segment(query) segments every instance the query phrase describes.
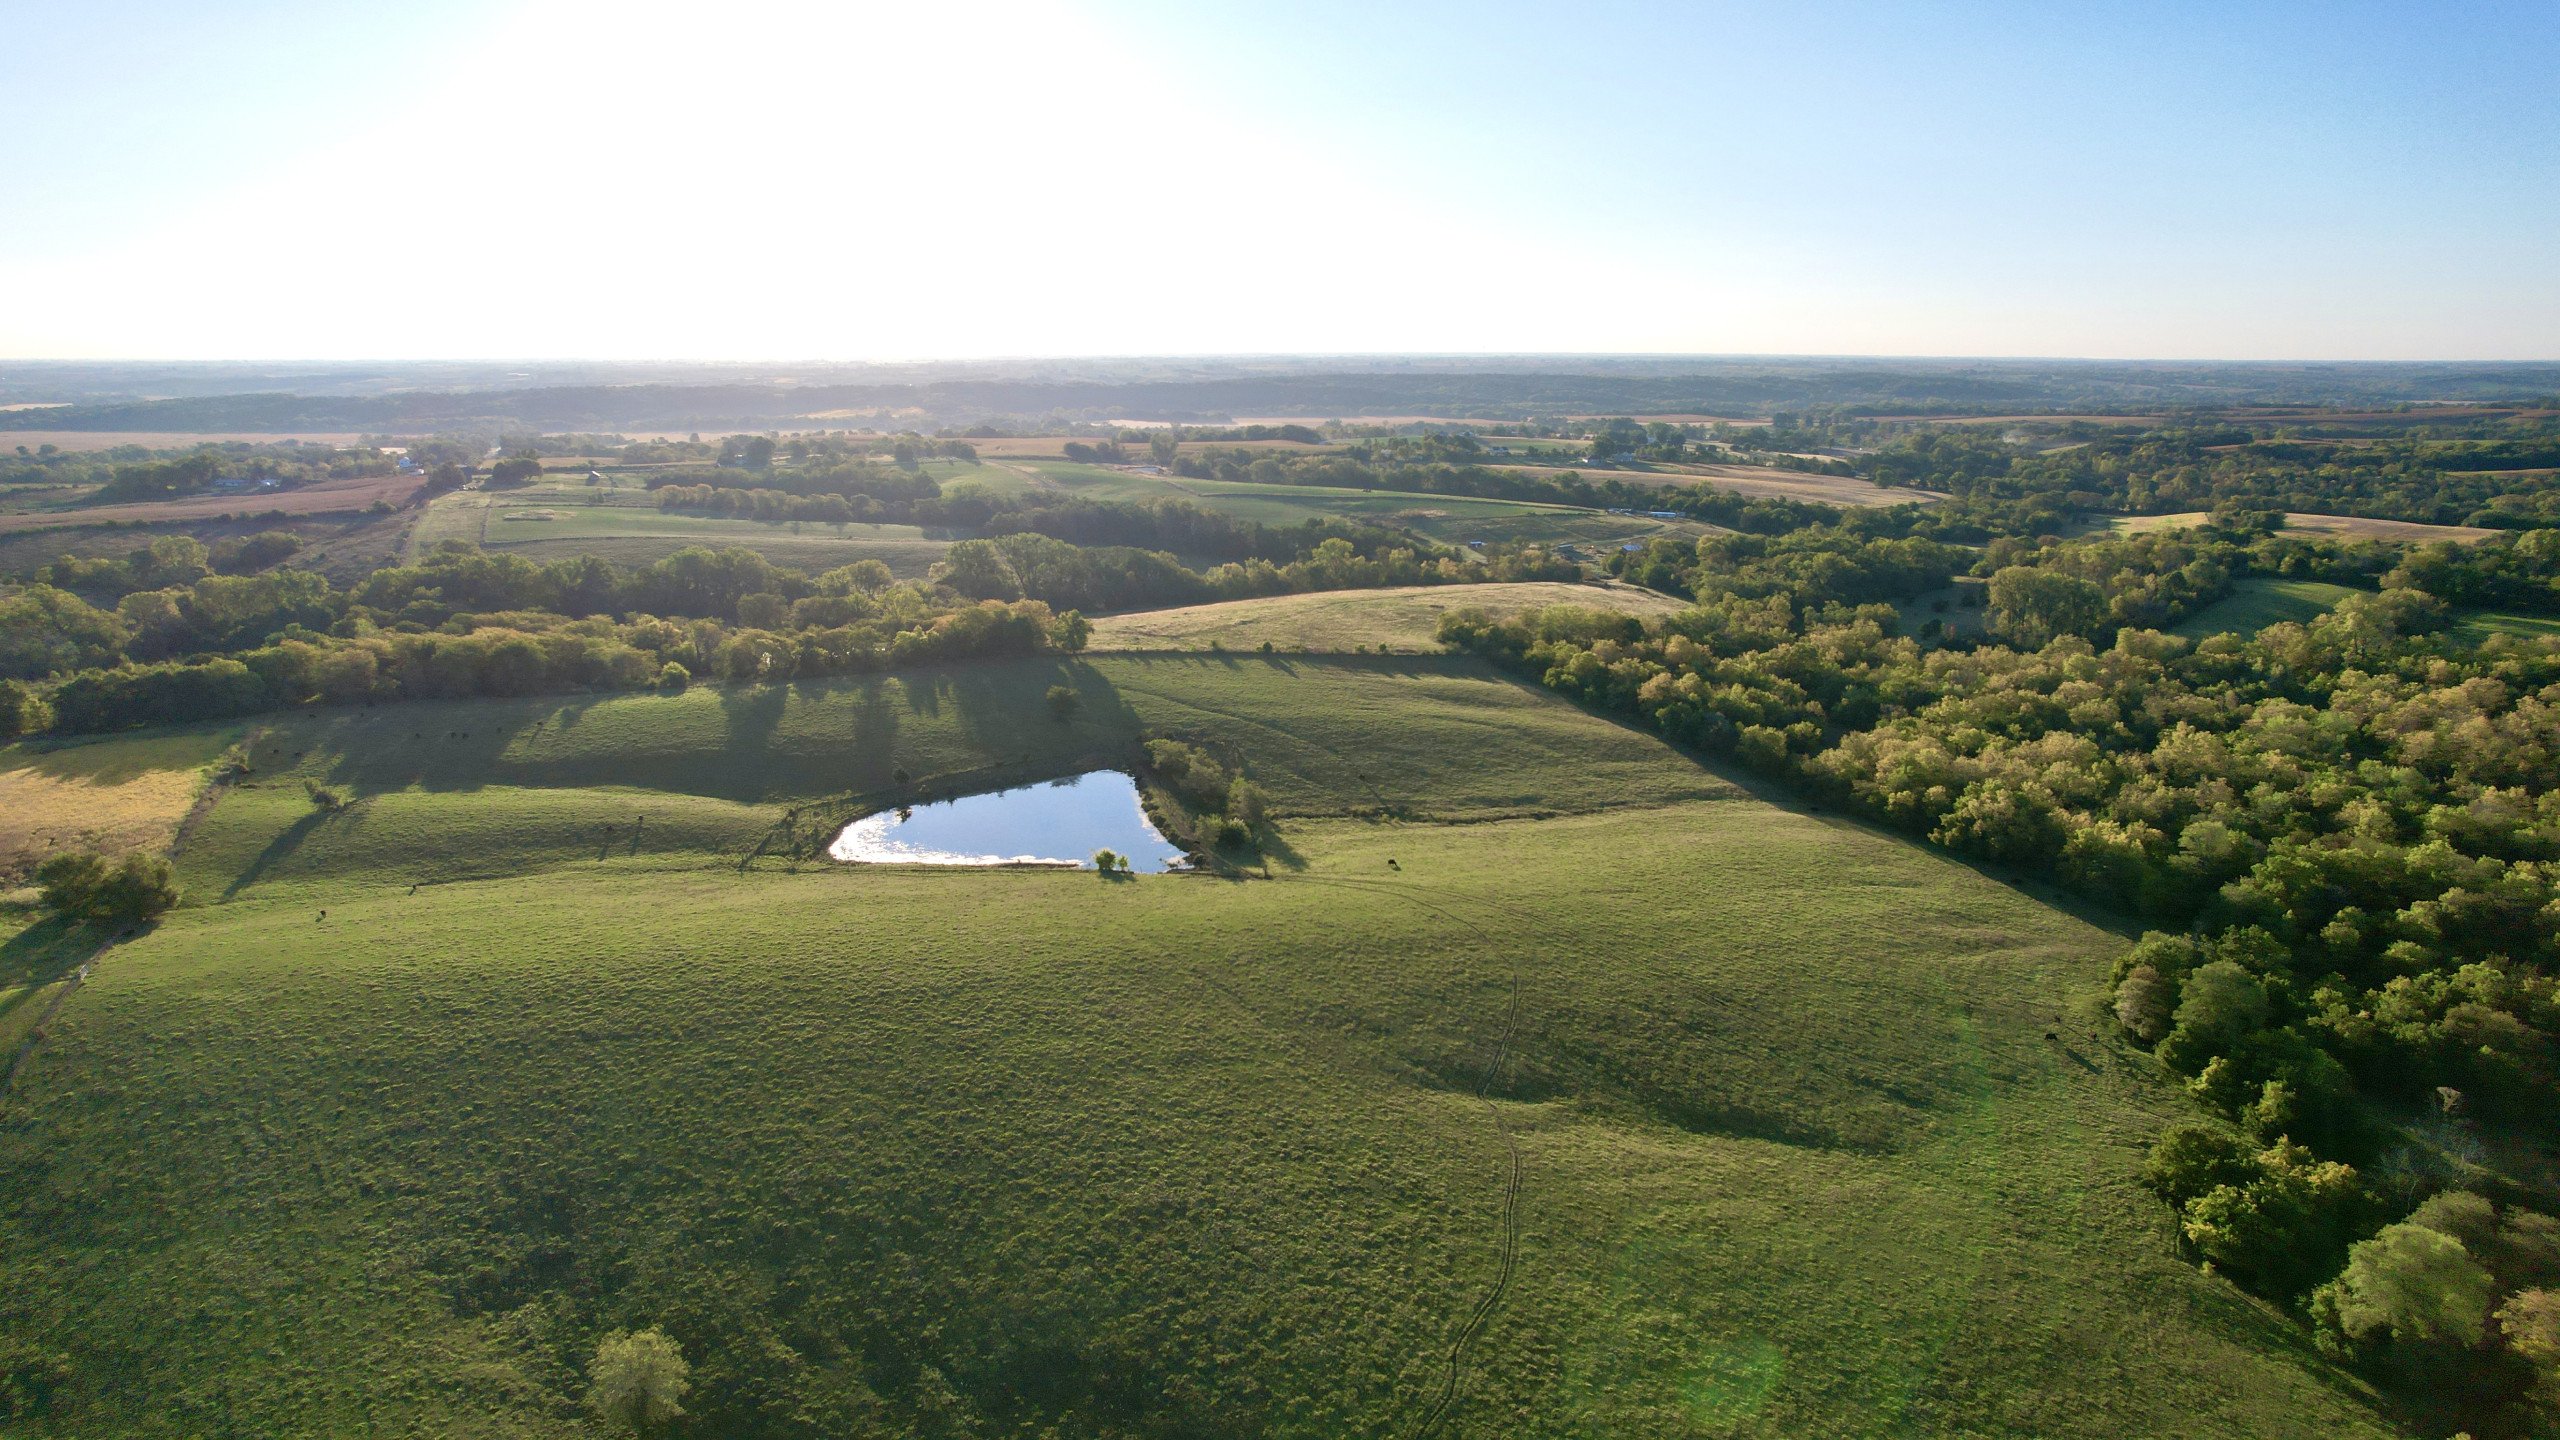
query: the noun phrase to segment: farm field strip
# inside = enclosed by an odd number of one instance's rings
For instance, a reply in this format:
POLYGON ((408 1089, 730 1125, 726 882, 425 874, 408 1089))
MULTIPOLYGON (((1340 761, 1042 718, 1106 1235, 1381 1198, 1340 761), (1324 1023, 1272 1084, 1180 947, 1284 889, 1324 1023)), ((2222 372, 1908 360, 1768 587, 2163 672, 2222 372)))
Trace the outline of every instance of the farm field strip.
POLYGON ((418 476, 382 476, 323 481, 290 489, 220 493, 177 499, 33 512, 0 513, 0 536, 32 530, 247 517, 278 513, 297 516, 358 512, 379 504, 396 507, 408 504, 425 481, 418 476))

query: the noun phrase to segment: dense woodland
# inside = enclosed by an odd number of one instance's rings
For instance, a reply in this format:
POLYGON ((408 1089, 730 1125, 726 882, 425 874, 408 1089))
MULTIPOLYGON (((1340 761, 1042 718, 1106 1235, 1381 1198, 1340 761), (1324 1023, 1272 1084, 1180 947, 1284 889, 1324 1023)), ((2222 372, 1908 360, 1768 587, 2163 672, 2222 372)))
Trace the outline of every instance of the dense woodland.
POLYGON ((2217 530, 2051 544, 2013 535, 1976 550, 1814 526, 1780 537, 1708 537, 1689 554, 1632 557, 1647 581, 1694 597, 1695 608, 1654 624, 1571 607, 1507 620, 1453 614, 1442 634, 1568 694, 1973 859, 2046 880, 2156 928, 2117 965, 2115 1022, 2190 1083, 2208 1118, 2169 1133, 2148 1169, 2200 1260, 2304 1314, 2326 1347, 2451 1420, 2506 1434, 2560 1395, 2560 1234, 2538 1195, 2505 1193, 2471 1163, 2496 1135, 2546 1136, 2560 1075, 2560 985, 2547 966, 2560 935, 2560 643, 2499 637, 2474 645, 2448 634, 2445 591, 2550 606, 2560 563, 2554 531, 2532 531, 2472 548, 2309 542, 2244 516, 2217 530), (2189 641, 2162 631, 2252 575, 2310 575, 2374 586, 2311 623, 2189 641), (1981 582, 1986 639, 1962 641, 1895 608, 1968 571, 1981 582))

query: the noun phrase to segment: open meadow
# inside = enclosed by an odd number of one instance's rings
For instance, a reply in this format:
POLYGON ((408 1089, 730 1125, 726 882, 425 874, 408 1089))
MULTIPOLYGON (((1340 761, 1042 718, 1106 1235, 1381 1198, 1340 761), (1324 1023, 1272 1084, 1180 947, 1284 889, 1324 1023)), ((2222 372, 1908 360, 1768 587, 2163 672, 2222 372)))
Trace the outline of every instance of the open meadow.
MULTIPOLYGON (((693 1362, 688 1435, 2352 1436, 2392 1434, 2281 1322, 2178 1258, 2164 1213, 2134 1181, 2140 1146, 2178 1104, 2094 1019, 2116 937, 1915 845, 1757 798, 1662 743, 1457 657, 1096 656, 676 695, 426 703, 274 716, 179 853, 187 903, 98 962, 6 1098, 0 1248, 12 1335, 68 1358, 72 1401, 22 1435, 581 1435, 579 1368, 604 1329, 662 1325, 693 1362), (1141 735, 1182 736, 1235 762, 1271 794, 1270 879, 838 866, 814 857, 844 818, 888 803, 1132 761, 1141 735), (1063 720, 1039 701, 1056 684, 1079 697, 1063 720)), ((162 739, 174 770, 226 739, 162 739)))
POLYGON ((2234 582, 2230 596, 2193 614, 2171 628, 2171 633, 2195 640, 2221 632, 2247 636, 2276 623, 2306 623, 2327 613, 2348 596, 2359 592, 2354 587, 2319 581, 2253 577, 2234 582))
POLYGON ((771 562, 815 572, 869 558, 882 560, 901 578, 921 577, 949 546, 912 525, 780 523, 699 515, 660 509, 642 480, 630 472, 608 473, 599 484, 587 484, 582 471, 554 472, 518 489, 460 491, 436 499, 411 529, 407 551, 414 557, 450 540, 538 560, 590 554, 624 565, 645 565, 688 545, 740 546, 758 551, 771 562))

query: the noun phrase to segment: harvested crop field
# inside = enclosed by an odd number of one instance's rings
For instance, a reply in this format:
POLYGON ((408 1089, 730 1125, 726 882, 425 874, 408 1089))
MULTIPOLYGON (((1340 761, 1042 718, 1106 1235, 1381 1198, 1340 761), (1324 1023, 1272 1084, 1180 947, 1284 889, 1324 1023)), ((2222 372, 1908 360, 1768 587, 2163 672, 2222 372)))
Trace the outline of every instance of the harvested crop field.
POLYGON ((355 432, 162 432, 0 429, 9 446, 24 445, 34 450, 48 444, 64 451, 85 452, 132 446, 159 449, 185 448, 216 443, 279 444, 292 441, 341 447, 356 444, 365 437, 355 432))
POLYGON ((1096 651, 1206 648, 1249 649, 1267 642, 1279 650, 1317 653, 1365 649, 1380 645, 1408 648, 1433 647, 1440 616, 1471 607, 1505 615, 1555 605, 1574 605, 1651 616, 1683 608, 1679 599, 1629 586, 1601 586, 1554 582, 1521 582, 1286 595, 1109 616, 1095 620, 1088 648, 1096 651))
POLYGON ((233 516, 302 515, 361 512, 380 502, 396 507, 407 504, 425 483, 424 477, 395 475, 324 481, 300 488, 262 492, 233 492, 162 501, 88 507, 47 512, 0 515, 0 535, 46 529, 216 519, 233 516))
MULTIPOLYGON (((2500 532, 2482 527, 2438 525, 2374 518, 2287 512, 2287 529, 2307 534, 2405 542, 2443 540, 2468 543, 2485 539, 2500 532)), ((2130 533, 2194 527, 2203 524, 2209 517, 2206 511, 2152 516, 2116 516, 2110 523, 2115 531, 2130 533)))

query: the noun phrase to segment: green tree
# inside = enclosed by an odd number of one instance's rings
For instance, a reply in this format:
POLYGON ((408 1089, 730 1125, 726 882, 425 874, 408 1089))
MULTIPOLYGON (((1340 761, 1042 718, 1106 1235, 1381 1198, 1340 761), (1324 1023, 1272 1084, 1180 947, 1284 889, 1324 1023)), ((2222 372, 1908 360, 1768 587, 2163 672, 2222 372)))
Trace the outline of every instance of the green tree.
POLYGON ((2174 1006, 2175 991, 2155 967, 2142 963, 2128 973, 2118 986, 2115 1007, 2116 1016, 2126 1031, 2145 1043, 2156 1043, 2168 1033, 2174 1006))
POLYGON ((1070 654, 1083 652, 1090 640, 1091 624, 1080 610, 1070 609, 1057 618, 1055 638, 1059 649, 1070 654))
POLYGON ((2164 1132, 2148 1153, 2142 1172, 2143 1182, 2171 1204, 2181 1207, 2221 1186, 2240 1186, 2258 1178, 2261 1172, 2248 1148, 2237 1137, 2207 1125, 2186 1123, 2164 1132))
POLYGON ((541 474, 541 462, 531 454, 519 454, 500 459, 491 467, 488 483, 491 488, 507 488, 525 485, 541 474))
POLYGON ((1080 698, 1073 687, 1060 684, 1049 686, 1045 694, 1045 702, 1054 719, 1064 721, 1070 718, 1080 706, 1080 698))
POLYGON ((2185 981, 2170 1033, 2159 1044, 2163 1061, 2183 1073, 2196 1074, 2213 1058, 2226 1052, 2244 1035, 2266 1022, 2272 1008, 2264 986, 2237 963, 2218 959, 2197 968, 2185 981))
POLYGON ((180 898, 167 860, 133 853, 113 862, 89 852, 65 852, 47 859, 37 870, 36 877, 44 904, 69 919, 109 924, 129 924, 151 919, 171 908, 180 898))
POLYGON ((1230 784, 1225 813, 1249 830, 1263 825, 1267 811, 1267 795, 1259 786, 1244 778, 1238 777, 1230 784))
POLYGON ((2314 1315, 2360 1346, 2383 1341, 2474 1346, 2482 1340, 2494 1292, 2493 1280, 2454 1237, 2421 1226, 2403 1223, 2385 1227, 2372 1238, 2351 1246, 2346 1267, 2314 1300, 2314 1315))
POLYGON ((34 688, 16 680, 0 680, 0 744, 43 731, 53 720, 50 708, 34 688))
POLYGON ((2041 566, 2011 566, 1994 573, 1987 588, 1987 621, 1994 632, 2022 649, 2039 649, 2059 636, 2092 634, 2107 617, 2107 602, 2104 590, 2093 582, 2041 566))
POLYGON ((0 678, 39 679, 61 671, 115 663, 132 632, 114 612, 99 610, 67 592, 47 585, 34 585, 0 600, 0 678))
POLYGON ((588 1408, 608 1425, 637 1434, 662 1425, 684 1414, 680 1402, 689 1388, 689 1368, 676 1341, 653 1327, 635 1332, 616 1331, 601 1339, 588 1366, 588 1408))
POLYGON ((1022 582, 1002 549, 993 541, 977 537, 956 542, 932 571, 932 578, 963 595, 976 599, 1012 600, 1022 597, 1022 582))

